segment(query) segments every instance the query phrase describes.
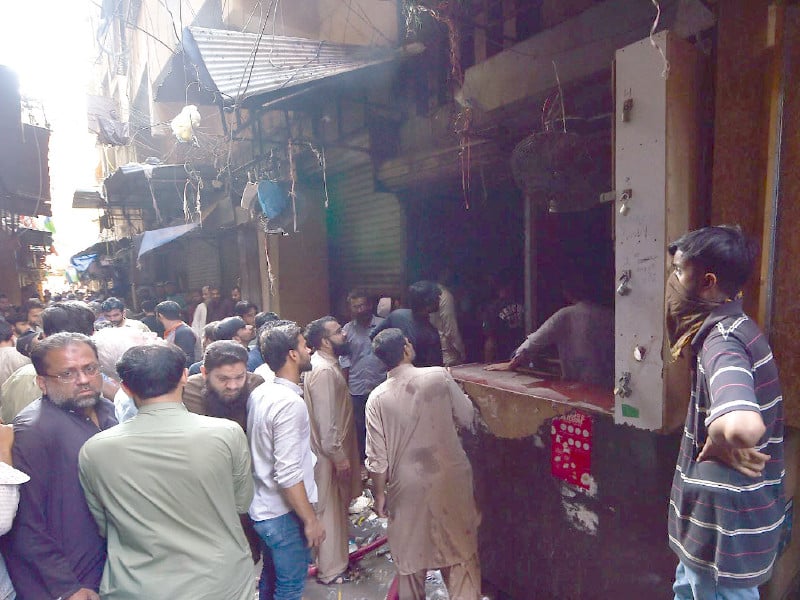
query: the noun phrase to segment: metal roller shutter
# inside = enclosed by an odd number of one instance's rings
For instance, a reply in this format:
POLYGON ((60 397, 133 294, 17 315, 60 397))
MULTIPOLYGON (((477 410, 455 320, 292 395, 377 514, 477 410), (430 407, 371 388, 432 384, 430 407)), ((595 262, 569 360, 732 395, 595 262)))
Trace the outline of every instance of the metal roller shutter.
POLYGON ((187 278, 187 283, 189 290, 199 289, 206 284, 219 286, 221 282, 220 267, 220 254, 216 240, 201 236, 187 239, 187 252, 185 256, 191 258, 186 262, 187 278))
POLYGON ((375 191, 372 165, 368 163, 333 176, 329 181, 330 206, 328 216, 331 291, 334 305, 340 307, 348 291, 354 288, 363 288, 375 295, 390 295, 397 298, 405 286, 405 215, 396 195, 375 191))

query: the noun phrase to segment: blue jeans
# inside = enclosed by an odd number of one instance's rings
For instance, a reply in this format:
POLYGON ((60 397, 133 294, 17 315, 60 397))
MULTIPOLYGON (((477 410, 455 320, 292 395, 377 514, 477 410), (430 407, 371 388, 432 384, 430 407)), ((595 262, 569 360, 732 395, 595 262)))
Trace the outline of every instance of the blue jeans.
POLYGON ((280 517, 254 522, 254 528, 267 547, 263 554, 263 567, 259 585, 259 600, 301 600, 311 557, 304 533, 303 523, 293 511, 280 517))
POLYGON ((683 562, 679 562, 676 572, 676 580, 673 586, 674 600, 759 600, 758 587, 746 588, 736 588, 719 585, 711 573, 694 569, 685 565, 683 562))

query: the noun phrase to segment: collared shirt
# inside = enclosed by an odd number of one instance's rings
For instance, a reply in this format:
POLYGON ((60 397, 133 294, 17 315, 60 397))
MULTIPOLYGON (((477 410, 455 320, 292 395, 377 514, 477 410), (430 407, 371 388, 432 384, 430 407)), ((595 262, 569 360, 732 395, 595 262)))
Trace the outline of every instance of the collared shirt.
POLYGON ((138 411, 132 398, 130 398, 121 386, 116 393, 113 400, 115 408, 115 416, 118 422, 119 423, 123 423, 134 417, 138 412, 138 411))
POLYGON ((80 453, 80 477, 89 507, 99 529, 108 538, 108 557, 99 594, 107 600, 138 600, 146 598, 190 598, 200 600, 252 600, 254 593, 253 565, 250 550, 238 516, 249 508, 253 493, 250 458, 246 437, 236 422, 189 413, 179 401, 142 405, 136 418, 87 440, 80 453))
POLYGON ((14 420, 15 439, 12 451, 16 468, 30 476, 30 481, 21 487, 19 510, 10 533, 2 538, 8 569, 20 598, 38 599, 68 597, 82 587, 97 590, 106 558, 106 545, 88 508, 78 477, 78 457, 80 449, 87 440, 100 431, 116 425, 113 403, 102 398, 96 407, 99 427, 80 412, 62 409, 44 397, 27 406, 14 420))
POLYGON ((201 374, 191 375, 183 389, 182 402, 191 413, 228 419, 237 422, 246 432, 247 422, 247 400, 254 389, 265 382, 259 375, 247 372, 245 386, 247 394, 241 403, 229 403, 209 398, 207 391, 206 378, 201 374))
POLYGON ((371 336, 375 330, 385 319, 373 315, 368 326, 364 327, 356 320, 350 321, 343 327, 343 331, 350 346, 351 352, 349 356, 344 356, 339 358, 340 366, 344 369, 349 369, 348 380, 350 393, 355 396, 362 395, 367 395, 379 384, 386 379, 386 365, 373 354, 371 336))
POLYGON ((297 384, 277 376, 273 382, 264 383, 253 391, 248 402, 248 435, 253 463, 253 474, 255 481, 255 495, 249 511, 250 516, 255 522, 278 517, 290 512, 292 508, 285 499, 281 490, 303 482, 309 502, 317 503, 317 489, 314 477, 316 458, 311 450, 309 413, 302 396, 303 390, 297 384))
POLYGON ((248 347, 248 357, 246 369, 250 372, 254 372, 261 365, 265 363, 257 344, 248 347))
POLYGON ((268 364, 264 363, 256 368, 253 372, 263 378, 265 382, 270 382, 274 381, 275 377, 274 373, 268 364))
POLYGON ((668 520, 670 547, 688 567, 710 573, 722 586, 754 588, 769 580, 776 557, 785 513, 784 478, 784 446, 783 403, 776 364, 766 338, 755 323, 744 314, 740 299, 723 304, 709 315, 692 341, 692 348, 697 355, 696 368, 684 431, 672 486, 668 520), (730 412, 740 410, 759 412, 767 430, 754 448, 771 455, 760 477, 751 478, 715 460, 695 461, 708 437, 708 428, 714 420, 730 412))

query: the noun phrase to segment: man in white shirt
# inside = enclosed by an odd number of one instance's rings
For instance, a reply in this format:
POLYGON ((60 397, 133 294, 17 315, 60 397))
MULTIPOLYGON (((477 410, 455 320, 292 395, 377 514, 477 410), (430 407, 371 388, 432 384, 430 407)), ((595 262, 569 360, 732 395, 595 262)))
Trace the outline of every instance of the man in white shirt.
POLYGON ((301 600, 310 560, 309 547, 317 548, 325 538, 325 531, 315 512, 313 504, 317 501, 317 489, 314 479, 315 458, 311 450, 309 417, 300 383, 300 374, 311 369, 311 353, 300 328, 293 322, 276 322, 275 326, 264 329, 259 336, 259 345, 265 361, 275 373, 274 381, 265 383, 254 390, 248 402, 248 435, 253 463, 255 494, 249 512, 255 528, 267 547, 259 589, 259 600, 301 600))
POLYGON ((101 304, 101 309, 106 319, 115 327, 131 327, 146 332, 150 331, 149 327, 140 321, 127 318, 125 314, 126 310, 124 302, 120 299, 114 297, 110 297, 101 304))

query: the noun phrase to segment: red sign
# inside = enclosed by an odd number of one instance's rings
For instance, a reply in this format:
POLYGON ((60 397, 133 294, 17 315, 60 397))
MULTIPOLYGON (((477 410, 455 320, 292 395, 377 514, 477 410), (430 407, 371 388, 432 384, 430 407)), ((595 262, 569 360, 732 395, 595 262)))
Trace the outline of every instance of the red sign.
POLYGON ((565 416, 553 419, 551 426, 551 471, 552 475, 569 483, 589 489, 591 481, 591 453, 593 440, 592 435, 592 416, 576 411, 565 416))

